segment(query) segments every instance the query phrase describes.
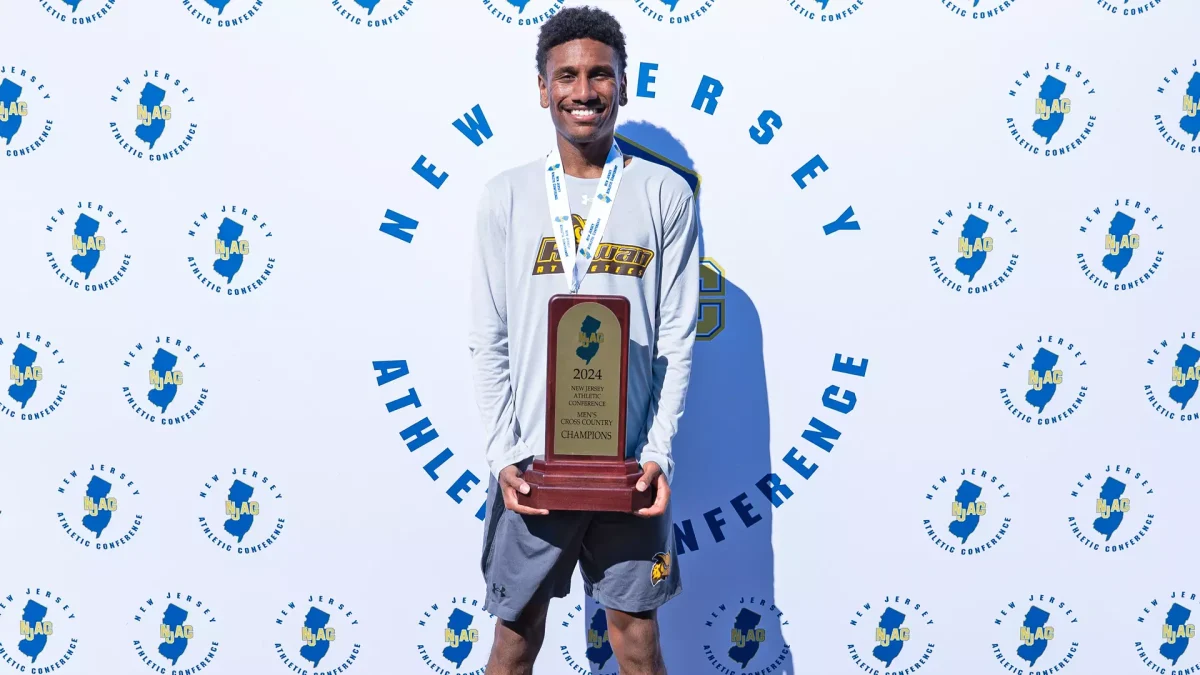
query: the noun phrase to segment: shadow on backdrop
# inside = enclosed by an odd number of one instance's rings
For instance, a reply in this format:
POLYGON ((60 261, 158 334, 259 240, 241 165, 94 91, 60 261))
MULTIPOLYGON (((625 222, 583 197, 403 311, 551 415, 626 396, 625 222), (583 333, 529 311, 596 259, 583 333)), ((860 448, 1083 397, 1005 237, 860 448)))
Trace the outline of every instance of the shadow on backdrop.
MULTIPOLYGON (((719 260, 706 259, 703 269, 701 315, 685 414, 672 448, 676 461, 671 510, 684 591, 660 610, 662 642, 669 672, 688 675, 706 672, 753 672, 774 667, 770 672, 785 675, 794 673, 792 658, 780 629, 786 619, 774 605, 774 559, 772 536, 771 474, 769 418, 761 326, 756 308, 748 296, 720 271, 719 260)), ((667 130, 643 121, 621 124, 617 132, 622 149, 629 154, 672 167, 696 189, 701 175, 683 144, 667 130)), ((583 627, 589 638, 587 654, 595 675, 611 675, 617 672, 616 661, 604 637, 605 619, 600 607, 588 599, 583 627)), ((702 195, 698 201, 701 256, 705 256, 702 195)))

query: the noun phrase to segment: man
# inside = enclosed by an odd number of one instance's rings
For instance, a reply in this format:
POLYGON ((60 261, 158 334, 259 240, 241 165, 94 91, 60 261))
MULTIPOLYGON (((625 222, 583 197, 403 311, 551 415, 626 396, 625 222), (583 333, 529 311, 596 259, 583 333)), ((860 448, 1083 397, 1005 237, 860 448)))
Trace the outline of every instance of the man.
POLYGON ((622 154, 613 140, 618 107, 627 103, 625 39, 615 18, 593 7, 563 9, 542 26, 536 52, 541 105, 550 110, 557 137, 550 153, 491 179, 480 203, 472 279, 470 347, 477 397, 487 436, 486 455, 491 473, 482 562, 487 591, 485 609, 498 617, 488 675, 529 675, 542 643, 549 600, 567 596, 576 563, 580 565, 586 593, 606 609, 610 642, 623 675, 666 675, 658 639, 657 608, 682 591, 668 504, 674 463, 671 444, 684 408, 695 333, 699 291, 698 228, 692 194, 685 181, 668 168, 622 154), (655 503, 635 514, 537 510, 519 505, 517 495, 530 492, 521 475, 535 456, 544 455, 548 302, 552 295, 569 292, 626 296, 631 304, 626 456, 638 459, 645 473, 635 489, 656 489, 655 503))

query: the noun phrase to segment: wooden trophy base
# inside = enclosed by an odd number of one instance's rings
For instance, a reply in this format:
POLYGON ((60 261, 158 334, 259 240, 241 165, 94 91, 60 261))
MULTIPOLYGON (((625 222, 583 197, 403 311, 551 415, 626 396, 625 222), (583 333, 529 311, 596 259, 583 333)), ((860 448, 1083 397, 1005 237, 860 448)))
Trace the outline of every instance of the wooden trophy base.
POLYGON ((528 495, 518 494, 518 502, 524 506, 552 511, 594 511, 631 513, 651 506, 655 499, 655 488, 652 484, 645 492, 637 492, 635 485, 644 473, 636 460, 627 459, 622 463, 613 462, 573 461, 558 457, 550 467, 544 460, 535 459, 531 468, 524 472, 522 478, 531 487, 528 495))

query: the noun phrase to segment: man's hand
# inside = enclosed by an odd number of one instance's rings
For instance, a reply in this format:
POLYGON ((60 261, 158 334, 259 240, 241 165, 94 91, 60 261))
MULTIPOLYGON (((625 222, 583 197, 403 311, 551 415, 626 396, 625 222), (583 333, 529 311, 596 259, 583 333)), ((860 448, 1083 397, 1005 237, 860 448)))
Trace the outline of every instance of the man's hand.
POLYGON ((650 507, 641 509, 634 513, 639 516, 647 518, 662 515, 665 511, 670 498, 670 488, 660 467, 656 462, 650 461, 643 466, 644 475, 635 486, 639 492, 644 492, 653 484, 656 488, 656 500, 650 507))
POLYGON ((521 505, 518 501, 518 493, 527 495, 530 491, 529 485, 521 478, 522 472, 514 465, 510 465, 499 471, 498 480, 506 508, 521 515, 547 515, 550 511, 543 509, 535 509, 521 505))

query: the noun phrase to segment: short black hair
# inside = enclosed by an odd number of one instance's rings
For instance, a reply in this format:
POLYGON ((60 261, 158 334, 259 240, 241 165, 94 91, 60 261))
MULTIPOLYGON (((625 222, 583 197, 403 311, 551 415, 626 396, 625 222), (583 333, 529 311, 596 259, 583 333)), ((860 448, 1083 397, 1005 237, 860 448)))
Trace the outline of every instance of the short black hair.
POLYGON ((625 72, 627 60, 625 37, 616 18, 607 12, 598 8, 589 6, 564 8, 542 24, 539 35, 537 48, 536 61, 538 72, 545 75, 548 52, 556 46, 579 39, 592 39, 607 45, 615 52, 618 63, 618 75, 625 72))

